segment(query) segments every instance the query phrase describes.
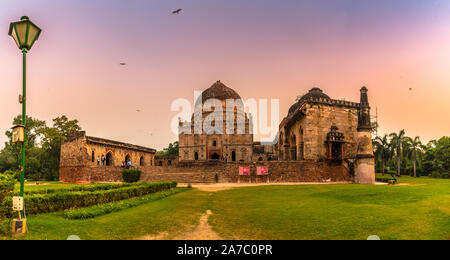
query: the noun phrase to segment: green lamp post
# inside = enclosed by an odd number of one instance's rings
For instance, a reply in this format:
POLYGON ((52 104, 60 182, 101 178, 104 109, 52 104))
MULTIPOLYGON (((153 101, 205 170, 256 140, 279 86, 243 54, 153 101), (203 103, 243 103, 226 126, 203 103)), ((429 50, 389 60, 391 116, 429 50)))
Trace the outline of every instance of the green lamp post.
MULTIPOLYGON (((21 101, 22 105, 22 124, 25 130, 26 128, 26 55, 40 35, 41 29, 31 22, 27 16, 23 16, 20 21, 11 23, 8 34, 13 37, 18 47, 22 51, 23 57, 23 93, 21 101)), ((25 162, 25 153, 26 137, 25 135, 22 144, 21 158, 20 191, 20 196, 23 197, 24 193, 24 184, 25 162)))

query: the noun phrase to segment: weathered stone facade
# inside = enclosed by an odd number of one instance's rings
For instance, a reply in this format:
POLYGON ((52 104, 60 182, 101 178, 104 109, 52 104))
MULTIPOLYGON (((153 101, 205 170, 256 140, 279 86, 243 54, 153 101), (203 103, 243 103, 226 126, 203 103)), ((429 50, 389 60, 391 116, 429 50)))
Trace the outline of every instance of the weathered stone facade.
MULTIPOLYGON (((348 173, 348 169, 343 165, 328 161, 304 160, 295 162, 275 161, 244 163, 201 162, 180 163, 176 166, 147 166, 139 167, 142 172, 141 181, 157 181, 170 180, 177 181, 181 183, 205 183, 228 182, 237 182, 238 178, 242 182, 264 182, 269 181, 273 183, 292 182, 349 182, 353 180, 348 173), (267 166, 270 170, 270 176, 256 176, 256 167, 259 166, 267 166), (251 166, 251 176, 238 176, 239 166, 251 166)), ((122 177, 121 173, 124 168, 115 166, 109 167, 98 167, 91 166, 87 167, 65 167, 66 179, 70 179, 71 182, 85 183, 96 182, 122 182, 122 177)))
POLYGON ((248 116, 245 112, 241 98, 235 91, 227 87, 219 81, 218 81, 202 93, 195 105, 195 110, 192 116, 191 122, 180 122, 179 145, 179 162, 212 161, 237 162, 250 162, 253 158, 253 136, 248 116), (236 106, 227 106, 231 100, 235 101, 236 106), (227 112, 232 115, 232 120, 227 120, 227 112), (208 129, 204 126, 210 126, 212 132, 208 132, 208 129), (231 122, 230 126, 227 122, 231 122), (214 112, 218 113, 216 116, 214 112))
POLYGON ((156 150, 140 146, 94 137, 86 136, 86 132, 79 132, 72 135, 69 139, 62 143, 61 147, 60 164, 60 181, 65 182, 78 182, 91 181, 91 177, 87 178, 85 176, 91 176, 90 172, 96 172, 95 181, 108 181, 107 178, 102 178, 102 172, 108 171, 108 168, 121 167, 125 164, 131 167, 136 167, 153 166, 156 150))
POLYGON ((142 170, 142 181, 174 180, 187 183, 237 182, 239 166, 251 166, 252 177, 241 177, 239 181, 261 180, 269 178, 271 182, 303 182, 348 181, 367 184, 375 182, 374 158, 371 135, 370 108, 367 95, 367 88, 362 87, 360 103, 332 99, 320 89, 314 88, 297 100, 280 124, 276 145, 265 145, 253 141, 253 131, 250 118, 245 112, 241 98, 236 92, 219 81, 203 92, 195 106, 195 110, 190 122, 179 122, 179 156, 155 156, 155 150, 148 148, 87 136, 82 132, 61 145, 61 157, 60 180, 70 182, 121 182, 122 162, 131 161, 132 166, 142 170), (256 176, 256 166, 268 166, 269 177, 256 176), (109 157, 105 165, 98 165, 97 156, 109 157), (235 106, 229 107, 229 100, 237 101, 235 106), (219 127, 223 132, 217 133, 219 127), (203 126, 208 125, 210 130, 203 126))

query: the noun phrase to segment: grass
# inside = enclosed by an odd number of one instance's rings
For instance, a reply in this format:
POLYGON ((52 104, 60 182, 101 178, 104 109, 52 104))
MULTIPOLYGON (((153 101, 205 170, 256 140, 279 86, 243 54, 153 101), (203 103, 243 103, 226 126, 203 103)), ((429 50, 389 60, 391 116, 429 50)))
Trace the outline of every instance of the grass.
POLYGON ((156 235, 162 232, 168 232, 174 235, 183 233, 195 227, 202 212, 206 211, 208 194, 195 190, 191 190, 133 208, 128 209, 87 220, 68 220, 63 218, 60 213, 37 215, 28 217, 29 227, 29 233, 20 239, 29 239, 64 240, 71 235, 76 235, 85 240, 91 240, 104 239, 108 240, 121 239, 135 239, 147 235, 156 235))
POLYGON ((84 239, 135 239, 147 235, 156 235, 164 232, 171 238, 192 230, 198 225, 200 216, 209 208, 213 213, 209 220, 209 224, 223 239, 366 239, 370 235, 379 235, 383 240, 398 239, 427 239, 450 240, 450 180, 401 177, 398 185, 363 185, 349 184, 278 186, 265 186, 238 188, 211 193, 194 189, 159 200, 128 209, 87 220, 68 220, 63 218, 60 213, 37 215, 28 217, 30 232, 20 239, 65 239, 70 235, 77 235, 84 239))
POLYGON ((416 179, 408 177, 401 177, 399 183, 409 183, 409 186, 367 185, 320 185, 255 187, 229 190, 214 194, 214 202, 211 210, 215 213, 210 220, 214 230, 226 239, 366 239, 370 235, 377 235, 386 240, 395 239, 450 239, 450 181, 424 178, 416 179))

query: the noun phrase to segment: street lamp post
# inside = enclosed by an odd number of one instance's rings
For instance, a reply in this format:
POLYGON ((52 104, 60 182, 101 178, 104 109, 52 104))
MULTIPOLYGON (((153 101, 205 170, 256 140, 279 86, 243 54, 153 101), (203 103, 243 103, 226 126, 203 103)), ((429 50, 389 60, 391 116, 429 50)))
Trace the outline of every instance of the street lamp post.
MULTIPOLYGON (((31 22, 27 16, 23 16, 20 21, 11 23, 8 34, 13 37, 18 47, 22 51, 23 61, 23 83, 22 106, 22 124, 25 130, 27 125, 26 118, 26 55, 40 35, 41 29, 31 22)), ((24 135, 24 139, 22 143, 21 160, 20 187, 20 196, 23 197, 24 193, 24 182, 25 164, 26 160, 25 155, 26 139, 26 135, 24 135)))

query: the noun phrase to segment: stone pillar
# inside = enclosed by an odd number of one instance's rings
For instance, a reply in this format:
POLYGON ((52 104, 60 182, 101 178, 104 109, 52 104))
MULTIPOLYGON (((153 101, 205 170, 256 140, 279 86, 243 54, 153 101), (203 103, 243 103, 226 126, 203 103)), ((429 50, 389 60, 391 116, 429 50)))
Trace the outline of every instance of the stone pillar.
POLYGON ((358 147, 355 165, 355 182, 361 184, 375 184, 375 163, 373 151, 373 147, 371 133, 370 112, 370 108, 367 93, 368 91, 366 87, 361 87, 361 94, 360 109, 358 115, 358 128, 357 141, 358 147))

